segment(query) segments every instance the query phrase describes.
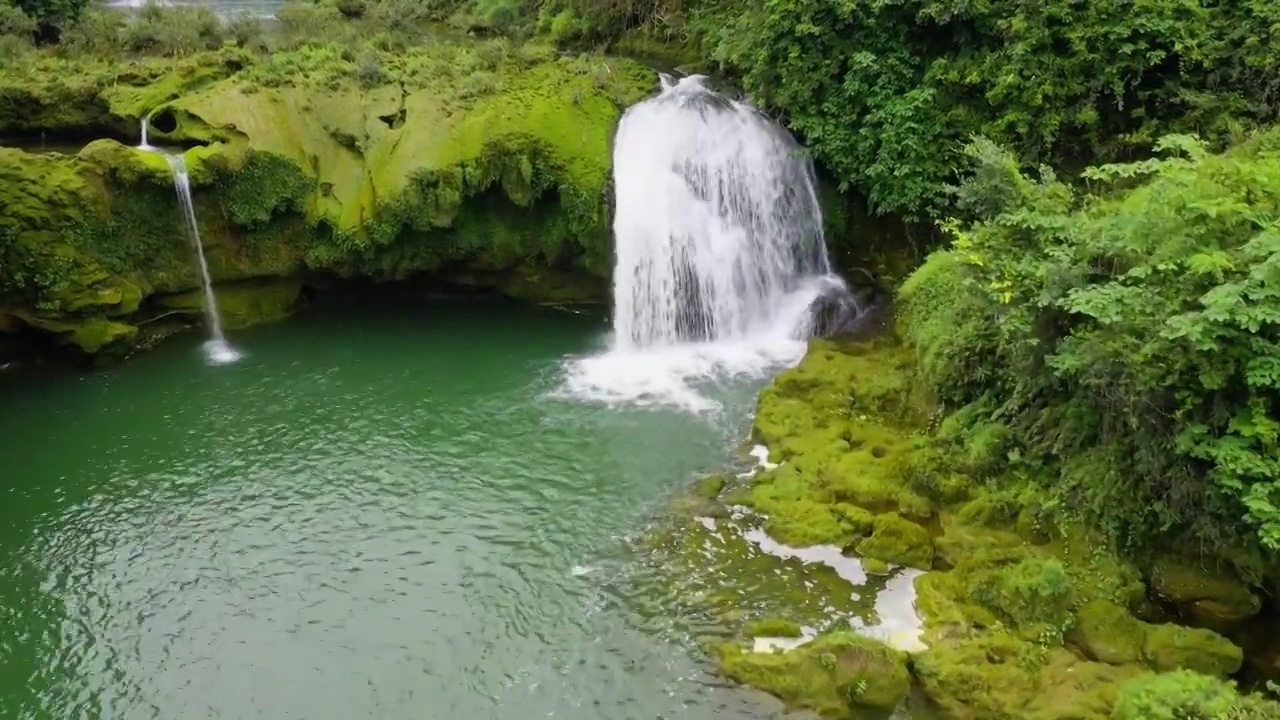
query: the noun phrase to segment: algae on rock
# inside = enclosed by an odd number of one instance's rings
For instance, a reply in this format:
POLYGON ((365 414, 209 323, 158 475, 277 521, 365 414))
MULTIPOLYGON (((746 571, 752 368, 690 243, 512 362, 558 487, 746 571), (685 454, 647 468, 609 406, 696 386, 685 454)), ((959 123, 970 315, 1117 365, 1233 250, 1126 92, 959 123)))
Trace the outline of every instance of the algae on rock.
POLYGON ((752 652, 732 643, 721 645, 719 656, 720 669, 729 678, 774 694, 791 707, 812 710, 825 717, 846 718, 858 709, 892 710, 905 701, 911 682, 906 663, 906 655, 872 639, 849 632, 836 632, 822 636, 807 644, 785 652, 767 653, 752 652))

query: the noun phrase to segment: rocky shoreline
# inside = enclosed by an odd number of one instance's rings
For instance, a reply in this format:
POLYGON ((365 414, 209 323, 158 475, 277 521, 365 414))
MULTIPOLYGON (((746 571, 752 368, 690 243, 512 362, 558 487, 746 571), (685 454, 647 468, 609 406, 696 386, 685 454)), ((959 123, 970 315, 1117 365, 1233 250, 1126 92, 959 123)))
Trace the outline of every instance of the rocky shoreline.
POLYGON ((1274 718, 1280 706, 1257 695, 1237 694, 1234 678, 1259 688, 1280 673, 1274 639, 1265 648, 1250 640, 1275 621, 1263 593, 1224 572, 1206 570, 1204 558, 1170 555, 1151 565, 1129 561, 1084 527, 1062 521, 1043 491, 1015 478, 986 474, 972 442, 950 437, 913 381, 913 354, 895 337, 853 340, 814 340, 803 362, 779 376, 761 395, 752 441, 768 448, 768 461, 749 472, 708 478, 673 507, 683 526, 662 538, 676 584, 694 575, 702 609, 736 632, 736 638, 706 637, 704 642, 728 678, 768 691, 792 706, 830 717, 872 717, 911 702, 913 715, 961 720, 992 718, 1145 718, 1179 689, 1194 685, 1236 714, 1204 717, 1274 718), (914 591, 888 605, 869 603, 884 591, 884 580, 904 574, 914 591), (748 548, 763 536, 788 551, 774 554, 772 568, 748 548), (807 572, 784 589, 743 578, 807 572), (842 573, 830 558, 798 548, 825 548, 854 567, 842 573), (858 618, 877 617, 897 631, 877 632, 858 618), (903 627, 903 613, 918 617, 920 628, 903 627), (733 609, 739 603, 771 614, 733 609), (848 593, 872 595, 849 603, 848 593))

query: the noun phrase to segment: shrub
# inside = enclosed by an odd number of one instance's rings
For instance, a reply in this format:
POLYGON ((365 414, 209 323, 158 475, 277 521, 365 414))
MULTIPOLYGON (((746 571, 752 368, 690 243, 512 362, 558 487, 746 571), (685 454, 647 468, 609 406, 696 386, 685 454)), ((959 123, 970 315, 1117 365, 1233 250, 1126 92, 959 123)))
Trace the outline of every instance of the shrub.
POLYGON ((1243 549, 1264 562, 1280 551, 1280 359, 1280 291, 1275 274, 1280 253, 1280 130, 1267 133, 1225 154, 1211 155, 1191 137, 1171 136, 1157 146, 1168 157, 1087 170, 1094 193, 1078 197, 1051 177, 1028 180, 1008 155, 980 142, 968 147, 975 170, 956 194, 984 219, 973 225, 952 224, 953 248, 931 258, 903 288, 903 309, 924 379, 951 410, 982 400, 989 419, 1007 424, 1023 459, 1037 459, 1059 471, 1047 479, 1070 506, 1122 540, 1153 548, 1165 533, 1177 533, 1210 549, 1243 549))

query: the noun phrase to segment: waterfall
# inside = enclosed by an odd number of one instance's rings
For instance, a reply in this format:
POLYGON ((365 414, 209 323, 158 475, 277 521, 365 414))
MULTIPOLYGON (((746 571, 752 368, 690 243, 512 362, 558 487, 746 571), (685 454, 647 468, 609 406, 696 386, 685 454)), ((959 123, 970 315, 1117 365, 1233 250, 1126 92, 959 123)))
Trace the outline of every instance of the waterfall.
POLYGON ((844 283, 830 271, 812 163, 789 132, 754 108, 711 91, 700 75, 673 81, 663 74, 661 93, 628 109, 620 121, 614 145, 615 245, 613 340, 608 352, 569 363, 565 385, 571 395, 607 401, 672 403, 700 409, 714 406, 698 389, 724 376, 759 375, 799 359, 814 328, 815 300, 844 290, 844 283))
POLYGON ((148 141, 150 115, 146 115, 141 121, 141 135, 139 149, 150 151, 155 150, 154 146, 150 145, 148 141))
MULTIPOLYGON (((162 153, 169 164, 175 190, 188 235, 195 248, 200 272, 203 297, 203 308, 210 336, 204 344, 206 358, 210 364, 227 364, 239 359, 240 353, 226 341, 209 270, 200 235, 190 188, 190 180, 183 156, 179 153, 162 153)), ((148 143, 149 116, 142 120, 140 149, 151 152, 162 152, 148 143)))
POLYGON ((637 349, 689 341, 713 342, 786 331, 803 338, 807 333, 807 313, 788 302, 793 293, 811 294, 830 272, 811 162, 786 130, 752 108, 710 91, 698 75, 673 83, 664 76, 662 93, 629 109, 619 123, 614 152, 616 203, 615 227, 614 324, 619 349, 637 349))

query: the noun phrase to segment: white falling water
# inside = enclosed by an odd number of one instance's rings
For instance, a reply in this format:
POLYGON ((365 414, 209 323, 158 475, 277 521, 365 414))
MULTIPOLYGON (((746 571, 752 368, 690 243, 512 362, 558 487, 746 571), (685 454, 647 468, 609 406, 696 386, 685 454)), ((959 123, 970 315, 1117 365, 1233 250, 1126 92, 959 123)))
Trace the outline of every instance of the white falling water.
POLYGON ((157 150, 154 146, 150 145, 148 140, 150 115, 142 118, 141 125, 141 135, 139 149, 150 151, 157 150))
MULTIPOLYGON (((162 153, 169 164, 177 197, 189 237, 196 249, 203 294, 203 306, 210 337, 203 345, 207 361, 212 364, 227 364, 240 359, 240 353, 226 341, 198 226, 193 203, 188 172, 182 155, 177 153, 162 153)), ((162 152, 148 143, 149 116, 142 120, 139 149, 151 152, 162 152)))
POLYGON ((226 342, 209 271, 200 236, 190 189, 189 176, 182 155, 174 153, 166 155, 172 172, 175 188, 188 233, 196 248, 204 298, 204 308, 210 335, 210 339, 205 343, 206 356, 211 363, 220 364, 233 362, 239 358, 239 352, 226 342))
POLYGON ((597 400, 673 404, 699 409, 715 406, 696 387, 724 376, 759 375, 800 359, 812 327, 811 305, 821 293, 844 284, 830 272, 811 163, 789 132, 749 106, 726 98, 706 88, 700 75, 673 82, 664 75, 662 93, 629 109, 620 121, 614 148, 615 219, 614 338, 609 352, 569 364, 566 387, 570 394, 597 400))

